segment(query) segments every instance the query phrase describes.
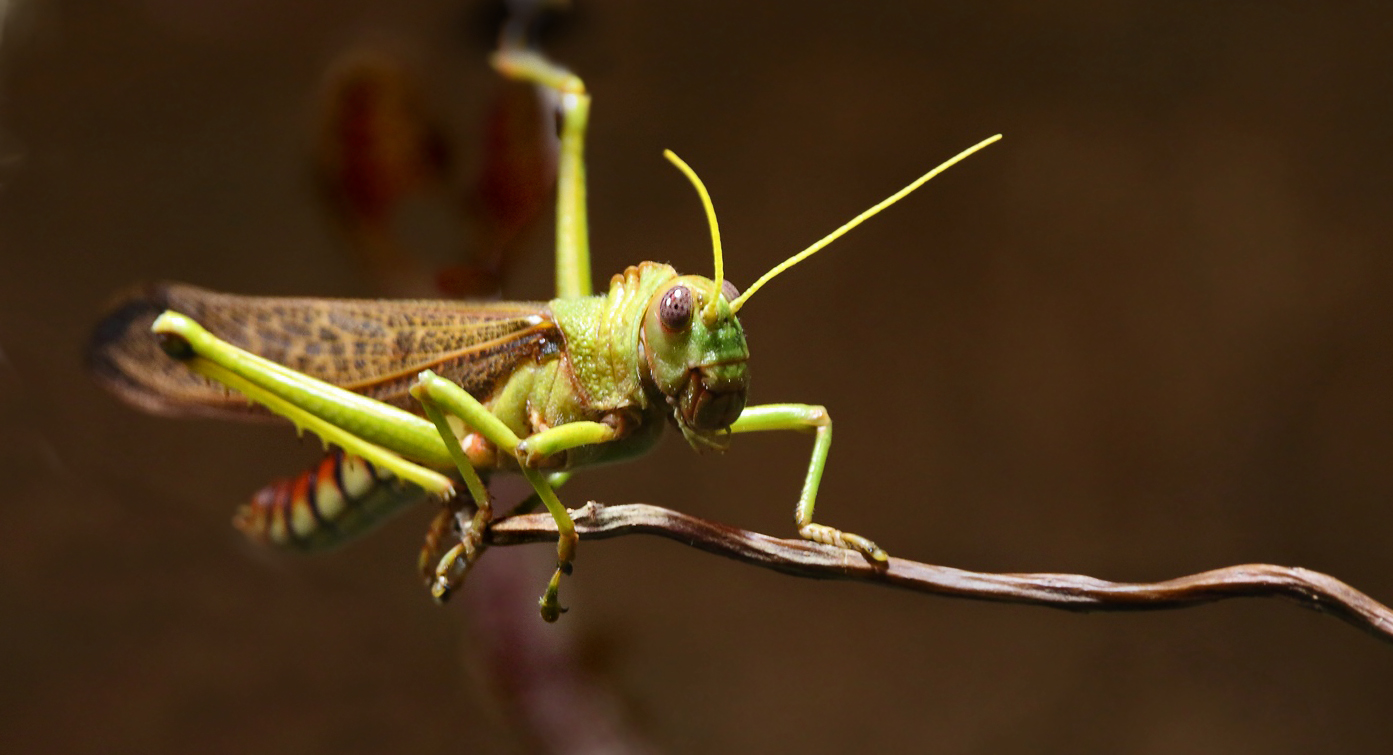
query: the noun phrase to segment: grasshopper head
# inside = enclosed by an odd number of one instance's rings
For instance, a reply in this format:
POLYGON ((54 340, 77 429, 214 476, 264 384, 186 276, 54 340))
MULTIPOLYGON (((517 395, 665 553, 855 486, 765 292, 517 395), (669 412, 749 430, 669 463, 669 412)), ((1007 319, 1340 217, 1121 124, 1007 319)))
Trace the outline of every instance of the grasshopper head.
POLYGON ((693 447, 722 448, 725 431, 745 408, 749 382, 748 349, 742 327, 728 305, 739 295, 734 286, 727 281, 719 285, 707 277, 680 276, 656 291, 646 306, 642 330, 643 354, 654 385, 666 398, 673 411, 673 420, 693 447))

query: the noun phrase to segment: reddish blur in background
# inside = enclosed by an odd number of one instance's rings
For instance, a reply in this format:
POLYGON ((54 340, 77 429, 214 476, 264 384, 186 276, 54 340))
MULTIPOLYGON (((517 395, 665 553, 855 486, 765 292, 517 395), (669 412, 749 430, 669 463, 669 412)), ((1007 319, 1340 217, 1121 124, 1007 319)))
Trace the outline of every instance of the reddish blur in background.
MULTIPOLYGON (((819 502, 820 520, 874 537, 894 555, 984 571, 1076 571, 1110 579, 1153 580, 1252 560, 1311 567, 1393 601, 1393 8, 1283 3, 882 3, 790 2, 584 3, 550 51, 584 77, 595 97, 588 148, 596 280, 646 258, 710 274, 709 239, 692 188, 659 155, 671 147, 703 174, 721 213, 728 276, 741 285, 960 149, 998 131, 1007 137, 772 284, 742 314, 753 349, 753 401, 824 402, 838 422, 819 502)), ((298 559, 257 552, 227 525, 233 507, 267 479, 300 470, 319 450, 285 428, 166 420, 138 414, 97 389, 80 368, 87 333, 113 293, 139 280, 176 279, 243 293, 343 296, 368 293, 315 193, 310 161, 323 74, 343 51, 366 44, 395 52, 416 69, 468 167, 480 164, 480 123, 492 86, 486 12, 456 2, 9 2, 0 45, 0 473, 0 750, 7 752, 508 752, 524 748, 479 677, 464 606, 433 607, 413 571, 425 507, 332 555, 298 559)), ((920 596, 864 585, 795 580, 647 537, 582 544, 561 629, 643 739, 669 752, 1374 752, 1393 740, 1393 649, 1332 619, 1280 602, 1248 600, 1153 614, 1091 616, 920 596)), ((674 435, 648 459, 583 475, 563 491, 567 501, 651 502, 786 537, 810 445, 803 435, 740 437, 725 457, 697 456, 674 435)), ((511 299, 550 297, 549 222, 505 290, 511 299)), ((412 244, 448 254, 459 230, 424 207, 411 224, 412 244)))

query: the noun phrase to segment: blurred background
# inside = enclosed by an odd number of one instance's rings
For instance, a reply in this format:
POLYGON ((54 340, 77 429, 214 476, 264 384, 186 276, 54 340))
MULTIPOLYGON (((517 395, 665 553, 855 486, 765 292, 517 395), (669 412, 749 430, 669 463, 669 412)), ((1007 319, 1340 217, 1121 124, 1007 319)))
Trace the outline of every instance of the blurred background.
MULTIPOLYGON (((753 349, 753 400, 825 403, 838 429, 817 512, 822 521, 873 537, 893 555, 983 571, 1059 571, 1146 582, 1246 561, 1298 565, 1330 573, 1385 602, 1393 600, 1393 146, 1393 8, 1286 3, 876 3, 806 2, 580 3, 547 46, 585 79, 595 99, 587 149, 596 281, 647 258, 710 274, 709 237, 692 189, 659 155, 671 147, 702 173, 720 212, 729 277, 741 285, 962 148, 998 131, 1007 137, 764 289, 741 314, 753 349)), ((467 597, 441 610, 426 597, 413 568, 430 509, 424 505, 338 552, 309 558, 259 552, 228 526, 231 510, 270 478, 300 471, 320 450, 283 427, 167 420, 136 413, 96 387, 81 368, 88 331, 116 292, 138 281, 173 279, 246 294, 374 295, 317 189, 313 164, 326 72, 353 49, 384 50, 414 71, 463 184, 485 161, 484 115, 499 82, 485 63, 499 14, 468 2, 32 0, 0 7, 0 352, 0 742, 3 752, 514 752, 549 749, 520 727, 478 658, 482 640, 467 597)), ((1334 620, 1278 601, 1243 600, 1156 614, 1078 615, 786 578, 653 538, 582 543, 562 622, 534 629, 599 690, 634 747, 663 752, 1373 752, 1393 738, 1393 648, 1334 620)), ((581 475, 562 492, 568 503, 644 501, 787 537, 809 443, 791 433, 741 437, 724 457, 696 455, 673 434, 650 458, 581 475)), ((544 217, 503 287, 509 299, 551 296, 550 219, 544 217)), ((464 236, 456 219, 427 203, 409 211, 401 234, 425 253, 448 256, 464 236)), ((529 614, 546 572, 516 558, 529 614)))

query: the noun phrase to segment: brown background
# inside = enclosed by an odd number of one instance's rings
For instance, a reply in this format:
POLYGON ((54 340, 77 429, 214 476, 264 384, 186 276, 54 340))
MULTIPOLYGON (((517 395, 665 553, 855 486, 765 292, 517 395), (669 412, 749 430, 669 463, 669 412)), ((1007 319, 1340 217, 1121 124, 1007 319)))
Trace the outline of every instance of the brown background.
MULTIPOLYGON (((671 146, 703 173, 721 211, 730 275, 740 285, 960 148, 1000 130, 1007 138, 769 287, 746 310, 757 399, 825 402, 837 420, 837 439, 819 505, 822 520, 873 536, 894 554, 972 569, 1069 571, 1147 581, 1249 560, 1311 566, 1393 601, 1393 149, 1393 11, 1287 3, 924 3, 699 3, 588 3, 552 52, 584 76, 595 96, 589 155, 596 276, 649 257, 708 273, 707 233, 690 188, 658 155, 671 146)), ((141 416, 96 389, 80 371, 79 349, 108 296, 134 281, 167 277, 245 293, 349 295, 363 291, 311 191, 307 161, 315 96, 328 63, 354 44, 385 44, 418 65, 470 163, 491 78, 475 11, 449 3, 124 1, 23 3, 7 21, 0 53, 0 480, 0 750, 7 752, 508 752, 522 747, 478 681, 463 604, 435 609, 412 574, 425 508, 336 554, 299 560, 259 554, 226 526, 232 506, 269 477, 298 470, 317 449, 283 430, 141 416)), ((653 746, 671 752, 1380 752, 1393 740, 1393 649, 1321 615, 1270 601, 1235 602, 1160 614, 1084 616, 789 579, 648 538, 582 546, 558 639, 576 643, 653 746)), ((741 437, 725 458, 696 456, 673 437, 649 459, 579 478, 565 498, 653 502, 771 533, 787 534, 808 448, 804 437, 741 437)), ((509 292, 517 299, 549 296, 545 232, 509 292)), ((421 244, 448 245, 421 222, 421 244)))

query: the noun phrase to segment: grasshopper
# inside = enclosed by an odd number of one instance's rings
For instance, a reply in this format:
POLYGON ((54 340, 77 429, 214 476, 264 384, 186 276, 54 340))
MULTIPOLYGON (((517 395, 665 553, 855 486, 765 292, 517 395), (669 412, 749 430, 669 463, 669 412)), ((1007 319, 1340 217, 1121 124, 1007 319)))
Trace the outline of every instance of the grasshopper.
POLYGON ((765 274, 741 294, 724 276, 719 228, 710 195, 693 170, 669 151, 664 154, 693 184, 705 209, 713 243, 714 276, 681 275, 667 263, 643 262, 613 277, 605 294, 591 295, 583 150, 590 98, 580 78, 533 50, 505 44, 491 61, 502 75, 554 90, 559 102, 560 147, 556 225, 556 298, 548 302, 385 301, 246 297, 216 293, 179 284, 159 284, 119 306, 96 327, 88 361, 101 382, 127 402, 156 413, 232 417, 279 415, 335 447, 320 464, 296 478, 272 483, 239 510, 234 523, 256 539, 303 549, 339 544, 427 492, 447 501, 427 534, 419 565, 433 597, 445 601, 483 550, 485 529, 494 514, 484 478, 497 470, 521 473, 558 524, 557 567, 540 600, 541 615, 552 622, 564 611, 557 596, 562 575, 570 572, 578 537, 571 516, 555 491, 573 469, 635 457, 652 447, 669 421, 695 450, 725 450, 732 434, 778 430, 812 432, 814 448, 794 514, 799 536, 886 563, 887 554, 871 540, 813 521, 816 495, 830 449, 832 422, 824 406, 786 403, 747 406, 749 349, 737 313, 763 285, 962 159, 1000 138, 996 135, 962 152, 765 274), (459 525, 464 504, 455 484, 464 484, 475 513, 459 525), (457 534, 457 544, 440 552, 449 534, 457 534))

